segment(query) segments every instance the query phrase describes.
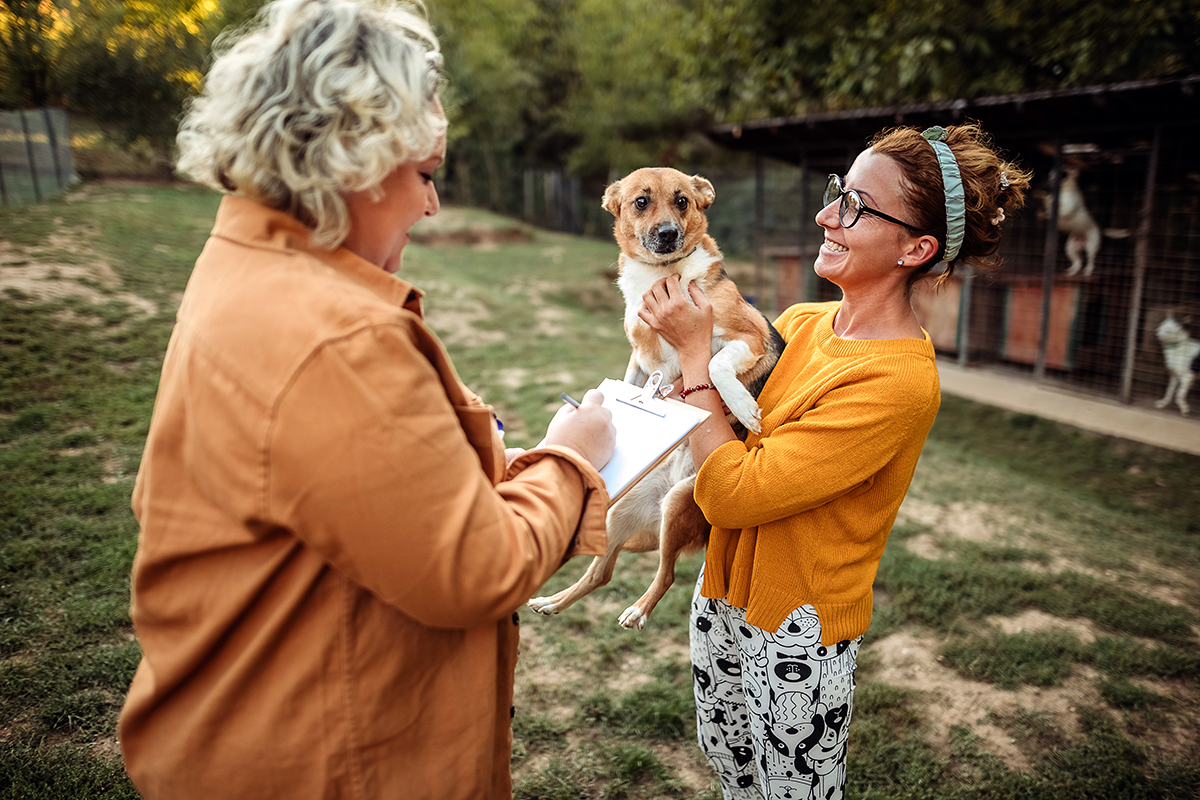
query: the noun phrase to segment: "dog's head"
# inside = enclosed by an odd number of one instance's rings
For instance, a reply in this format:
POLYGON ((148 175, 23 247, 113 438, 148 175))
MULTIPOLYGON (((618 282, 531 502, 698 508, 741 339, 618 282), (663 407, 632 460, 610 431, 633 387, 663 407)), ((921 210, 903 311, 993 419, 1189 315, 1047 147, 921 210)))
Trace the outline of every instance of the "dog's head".
POLYGON ((712 204, 715 194, 712 184, 702 176, 689 176, 671 168, 643 168, 608 186, 605 192, 601 206, 615 216, 614 235, 623 252, 630 257, 651 263, 668 264, 679 260, 694 249, 706 233, 707 221, 703 212, 712 204))
POLYGON ((1164 344, 1173 344, 1184 341, 1188 338, 1188 334, 1181 324, 1174 319, 1174 317, 1169 315, 1160 322, 1155 331, 1157 338, 1164 344))

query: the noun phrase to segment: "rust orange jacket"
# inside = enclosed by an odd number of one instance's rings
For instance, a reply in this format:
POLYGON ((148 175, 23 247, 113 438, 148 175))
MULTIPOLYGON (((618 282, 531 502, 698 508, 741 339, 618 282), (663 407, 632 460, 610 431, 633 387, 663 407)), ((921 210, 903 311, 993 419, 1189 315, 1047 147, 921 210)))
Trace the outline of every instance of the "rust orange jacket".
POLYGON ((530 450, 507 467, 492 411, 462 385, 436 336, 424 325, 417 290, 343 249, 332 252, 309 246, 309 230, 289 216, 242 198, 226 197, 187 287, 167 354, 133 501, 141 532, 133 570, 132 616, 143 655, 121 715, 120 733, 127 771, 146 800, 398 798, 509 798, 510 718, 518 634, 516 610, 570 555, 603 553, 606 494, 599 474, 572 450, 530 450))

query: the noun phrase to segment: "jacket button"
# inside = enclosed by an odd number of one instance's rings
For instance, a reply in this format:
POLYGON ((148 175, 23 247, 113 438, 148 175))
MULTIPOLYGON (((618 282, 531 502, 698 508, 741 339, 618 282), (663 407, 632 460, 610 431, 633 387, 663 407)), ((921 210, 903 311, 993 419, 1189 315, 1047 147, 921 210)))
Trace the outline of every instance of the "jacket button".
POLYGON ((512 621, 514 625, 519 625, 519 614, 518 612, 514 612, 512 616, 512 621))

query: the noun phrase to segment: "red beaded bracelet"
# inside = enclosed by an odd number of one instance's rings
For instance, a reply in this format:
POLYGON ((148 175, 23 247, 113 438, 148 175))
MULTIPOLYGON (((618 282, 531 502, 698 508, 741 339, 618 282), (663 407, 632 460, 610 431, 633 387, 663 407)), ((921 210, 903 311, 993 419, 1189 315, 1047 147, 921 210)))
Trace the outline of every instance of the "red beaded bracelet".
POLYGON ((709 383, 704 383, 682 390, 679 395, 681 400, 685 399, 688 395, 698 391, 709 390, 716 390, 715 386, 709 383))

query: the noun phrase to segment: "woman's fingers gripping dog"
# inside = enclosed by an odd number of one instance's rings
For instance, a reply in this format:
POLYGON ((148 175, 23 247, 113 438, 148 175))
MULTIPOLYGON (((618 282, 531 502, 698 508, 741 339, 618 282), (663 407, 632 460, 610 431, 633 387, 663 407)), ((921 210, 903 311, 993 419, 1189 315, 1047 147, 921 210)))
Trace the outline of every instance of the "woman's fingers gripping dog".
POLYGON ((710 353, 713 328, 713 309, 703 290, 694 282, 688 284, 685 294, 680 275, 671 275, 655 283, 642 297, 642 304, 638 311, 638 316, 682 355, 690 349, 710 353))

